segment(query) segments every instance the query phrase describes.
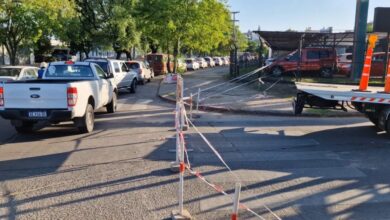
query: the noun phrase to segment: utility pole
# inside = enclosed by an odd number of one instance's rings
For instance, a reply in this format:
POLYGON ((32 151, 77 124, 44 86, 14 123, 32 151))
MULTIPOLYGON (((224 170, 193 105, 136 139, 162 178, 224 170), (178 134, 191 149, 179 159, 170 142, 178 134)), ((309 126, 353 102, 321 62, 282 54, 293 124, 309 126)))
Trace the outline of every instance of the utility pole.
POLYGON ((356 9, 354 33, 354 40, 353 59, 352 72, 351 76, 353 80, 357 80, 360 78, 363 67, 365 54, 366 43, 367 21, 369 5, 369 0, 356 0, 356 9))
POLYGON ((232 23, 233 27, 232 45, 230 46, 232 46, 230 54, 230 77, 232 78, 238 75, 238 67, 237 50, 237 39, 236 26, 236 22, 238 22, 238 20, 236 20, 236 14, 240 13, 238 11, 234 11, 230 13, 233 15, 232 23))

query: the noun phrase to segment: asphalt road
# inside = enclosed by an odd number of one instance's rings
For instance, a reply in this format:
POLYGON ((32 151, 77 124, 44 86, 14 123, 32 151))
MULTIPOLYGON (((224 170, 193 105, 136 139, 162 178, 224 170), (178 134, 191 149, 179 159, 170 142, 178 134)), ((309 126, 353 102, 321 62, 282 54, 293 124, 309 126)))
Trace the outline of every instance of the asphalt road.
MULTIPOLYGON (((29 135, 17 135, 7 121, 0 119, 0 219, 168 219, 172 210, 177 209, 177 197, 178 175, 169 171, 170 162, 174 160, 175 154, 170 151, 175 148, 173 113, 174 105, 166 103, 156 97, 158 79, 138 89, 137 94, 121 93, 119 111, 115 114, 98 113, 96 117, 96 130, 91 134, 81 135, 68 123, 46 128, 29 135)), ((192 168, 202 173, 210 181, 232 193, 237 178, 242 182, 241 201, 266 219, 277 219, 265 209, 264 204, 284 219, 389 219, 390 213, 390 167, 390 137, 383 133, 378 133, 365 118, 315 118, 293 117, 268 117, 200 112, 194 122, 199 130, 206 136, 233 170, 234 174, 228 172, 211 150, 193 129, 186 132, 186 141, 192 168)), ((231 198, 223 196, 187 172, 185 183, 185 206, 196 219, 230 219, 231 198)), ((240 213, 241 219, 258 219, 243 209, 240 213)))

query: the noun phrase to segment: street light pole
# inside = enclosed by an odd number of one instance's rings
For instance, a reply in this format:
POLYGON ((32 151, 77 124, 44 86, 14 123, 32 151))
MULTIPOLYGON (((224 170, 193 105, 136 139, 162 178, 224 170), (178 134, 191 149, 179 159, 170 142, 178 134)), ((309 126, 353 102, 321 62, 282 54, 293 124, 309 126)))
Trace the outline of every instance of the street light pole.
POLYGON ((237 62, 238 64, 237 53, 237 39, 236 26, 236 22, 238 22, 238 20, 236 20, 236 14, 241 13, 238 11, 234 11, 230 13, 233 15, 232 23, 233 27, 233 33, 232 40, 233 44, 231 49, 230 58, 231 62, 230 63, 230 77, 232 78, 237 75, 238 71, 238 67, 237 62))

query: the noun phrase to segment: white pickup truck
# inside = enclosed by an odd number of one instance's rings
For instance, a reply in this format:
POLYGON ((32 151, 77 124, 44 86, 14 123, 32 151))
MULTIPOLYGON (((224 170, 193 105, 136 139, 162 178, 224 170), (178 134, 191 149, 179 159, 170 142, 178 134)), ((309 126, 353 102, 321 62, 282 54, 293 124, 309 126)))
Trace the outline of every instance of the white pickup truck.
POLYGON ((73 121, 75 125, 81 133, 88 133, 93 131, 94 125, 94 111, 105 106, 108 113, 115 113, 117 105, 117 87, 113 80, 113 75, 103 71, 99 65, 89 62, 68 62, 57 62, 51 63, 45 71, 41 80, 27 81, 18 81, 0 84, 0 115, 5 119, 10 120, 17 132, 22 133, 31 132, 36 128, 35 124, 40 121, 43 121, 54 124, 66 121, 73 121))

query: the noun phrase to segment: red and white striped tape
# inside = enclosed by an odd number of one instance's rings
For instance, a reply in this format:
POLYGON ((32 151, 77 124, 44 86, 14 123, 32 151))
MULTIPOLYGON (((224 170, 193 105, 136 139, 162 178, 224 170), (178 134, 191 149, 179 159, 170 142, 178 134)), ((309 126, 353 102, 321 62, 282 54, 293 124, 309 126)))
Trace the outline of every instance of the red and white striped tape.
MULTIPOLYGON (((188 169, 189 173, 197 177, 205 183, 211 187, 218 192, 224 195, 229 196, 229 195, 225 190, 224 192, 223 187, 212 183, 205 178, 199 171, 195 171, 188 167, 187 166, 187 171, 188 169)), ((244 204, 242 203, 240 203, 240 209, 246 210, 253 214, 255 216, 263 220, 265 220, 264 218, 252 210, 244 204)))
POLYGON ((382 98, 374 98, 364 97, 354 96, 352 97, 351 97, 350 101, 355 102, 361 102, 378 103, 390 103, 390 99, 382 98))

